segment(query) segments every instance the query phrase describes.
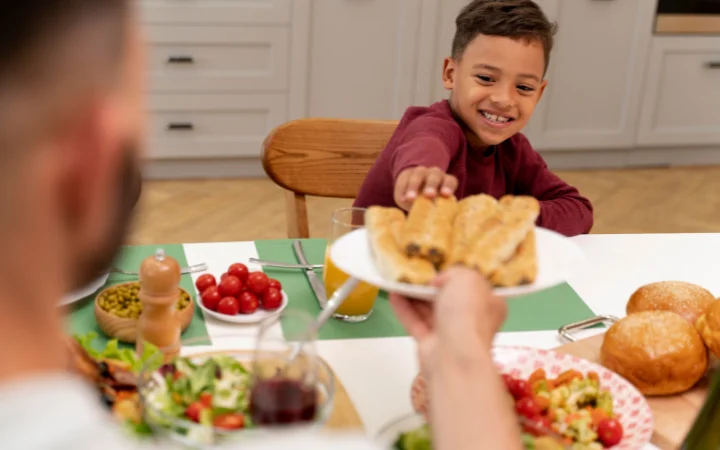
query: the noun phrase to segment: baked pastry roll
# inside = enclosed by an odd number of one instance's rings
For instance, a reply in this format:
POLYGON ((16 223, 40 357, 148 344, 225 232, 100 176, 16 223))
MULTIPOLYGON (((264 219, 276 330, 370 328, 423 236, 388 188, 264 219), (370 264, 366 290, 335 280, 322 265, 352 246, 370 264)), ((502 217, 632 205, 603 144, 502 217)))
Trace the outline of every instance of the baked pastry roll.
POLYGON ((533 228, 539 214, 540 208, 539 202, 532 197, 519 196, 515 197, 505 196, 499 202, 500 210, 485 226, 486 230, 476 240, 462 259, 461 263, 468 267, 474 268, 487 277, 491 275, 504 263, 512 258, 519 246, 526 238, 528 234, 533 228))
POLYGON ((626 306, 626 313, 631 314, 644 311, 665 310, 674 312, 685 318, 691 325, 695 326, 698 320, 716 300, 712 293, 698 285, 680 281, 661 281, 647 284, 640 287, 631 295, 626 306))
POLYGON ((404 212, 396 208, 370 207, 365 214, 365 221, 370 247, 378 270, 383 277, 400 282, 421 285, 427 285, 435 278, 436 274, 434 267, 430 262, 418 257, 408 257, 401 248, 398 240, 406 225, 404 212))
POLYGON ((439 197, 433 200, 420 196, 413 203, 408 215, 403 236, 402 247, 408 257, 421 257, 429 261, 437 268, 441 267, 450 253, 453 234, 453 224, 457 211, 458 205, 455 197, 439 197))
POLYGON ((494 286, 505 287, 519 286, 533 283, 536 279, 538 270, 537 265, 537 261, 536 238, 534 229, 531 229, 526 238, 519 246, 515 254, 509 261, 502 265, 491 275, 490 280, 494 286))
POLYGON ((447 265, 461 263, 465 254, 471 246, 475 238, 481 235, 481 233, 498 211, 498 202, 494 197, 483 194, 467 197, 458 203, 458 210, 453 225, 453 233, 450 256, 446 261, 447 265))

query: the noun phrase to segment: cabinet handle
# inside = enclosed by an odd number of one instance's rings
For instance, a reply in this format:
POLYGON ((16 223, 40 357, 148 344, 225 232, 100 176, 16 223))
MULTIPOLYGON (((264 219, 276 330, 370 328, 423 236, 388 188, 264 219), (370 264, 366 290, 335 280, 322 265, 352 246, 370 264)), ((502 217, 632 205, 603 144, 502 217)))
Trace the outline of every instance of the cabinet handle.
POLYGON ((172 56, 168 57, 167 62, 171 64, 190 64, 194 63, 194 58, 191 56, 172 56))
POLYGON ((194 130, 194 125, 191 123, 171 123, 167 125, 167 129, 170 131, 174 131, 178 130, 185 131, 189 131, 194 130))
POLYGON ((720 61, 712 61, 714 62, 710 62, 706 63, 706 67, 710 69, 720 69, 720 61))

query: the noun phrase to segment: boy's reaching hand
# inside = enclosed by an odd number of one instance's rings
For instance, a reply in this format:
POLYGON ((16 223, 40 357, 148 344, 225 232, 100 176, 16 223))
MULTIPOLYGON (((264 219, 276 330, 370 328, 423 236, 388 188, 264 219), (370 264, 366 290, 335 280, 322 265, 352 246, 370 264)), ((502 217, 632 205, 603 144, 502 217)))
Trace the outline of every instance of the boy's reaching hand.
POLYGON ((434 167, 429 168, 420 166, 407 169, 401 172, 398 177, 395 185, 394 196, 394 200, 397 205, 405 211, 409 210, 414 200, 421 194, 432 199, 438 195, 449 197, 454 194, 458 186, 458 181, 456 177, 446 173, 441 169, 434 167))

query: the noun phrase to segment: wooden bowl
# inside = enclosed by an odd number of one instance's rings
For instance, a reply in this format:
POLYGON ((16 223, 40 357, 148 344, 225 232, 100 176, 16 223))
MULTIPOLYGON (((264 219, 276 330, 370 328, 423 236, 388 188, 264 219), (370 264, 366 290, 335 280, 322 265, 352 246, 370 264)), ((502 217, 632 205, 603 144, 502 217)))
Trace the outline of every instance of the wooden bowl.
MULTIPOLYGON (((135 343, 137 336, 137 319, 122 318, 107 312, 99 306, 99 300, 101 296, 109 290, 119 286, 137 284, 137 282, 129 282, 111 286, 101 291, 95 298, 94 310, 96 321, 99 327, 105 334, 122 342, 129 343, 135 343)), ((184 332, 190 324, 194 315, 195 303, 190 295, 190 301, 187 307, 177 312, 178 317, 181 323, 181 329, 184 332)), ((180 288, 181 291, 190 294, 185 290, 180 288)))

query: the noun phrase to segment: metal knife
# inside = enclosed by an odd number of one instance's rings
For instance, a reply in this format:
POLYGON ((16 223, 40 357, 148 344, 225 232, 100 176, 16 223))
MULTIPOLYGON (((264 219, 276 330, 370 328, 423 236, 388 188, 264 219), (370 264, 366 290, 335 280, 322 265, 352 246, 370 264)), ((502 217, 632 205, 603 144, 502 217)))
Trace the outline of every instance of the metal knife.
MULTIPOLYGON (((321 308, 324 309, 327 305, 327 297, 325 288, 323 283, 312 269, 304 269, 305 274, 316 297, 321 308)), ((301 265, 309 265, 304 253, 301 240, 294 240, 292 245, 295 255, 301 265)))

